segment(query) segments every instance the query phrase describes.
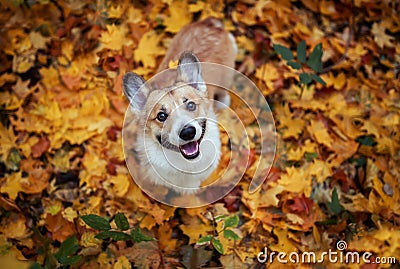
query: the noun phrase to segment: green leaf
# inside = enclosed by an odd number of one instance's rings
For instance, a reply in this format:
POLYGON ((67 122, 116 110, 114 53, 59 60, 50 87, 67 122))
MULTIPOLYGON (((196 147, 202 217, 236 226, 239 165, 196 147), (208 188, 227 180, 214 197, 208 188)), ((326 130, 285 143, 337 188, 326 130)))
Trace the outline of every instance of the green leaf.
POLYGON ((37 262, 33 262, 35 263, 30 264, 29 269, 43 269, 43 267, 39 264, 37 262))
POLYGON ((229 217, 224 221, 224 228, 233 227, 231 228, 236 228, 239 223, 239 217, 236 215, 229 217))
POLYGON ((239 240, 240 238, 235 232, 229 229, 227 229, 223 231, 223 234, 225 238, 235 240, 239 240))
POLYGON ((343 209, 339 201, 337 190, 335 187, 333 191, 332 190, 332 195, 331 202, 329 202, 327 203, 327 207, 335 214, 339 214, 343 209))
POLYGON ((66 257, 62 258, 59 262, 63 265, 71 265, 76 263, 80 261, 82 257, 83 256, 78 255, 76 256, 66 257))
POLYGON ((152 237, 148 236, 144 234, 138 229, 132 229, 131 232, 131 237, 133 240, 133 241, 137 243, 145 241, 151 241, 156 240, 152 237))
POLYGON ((311 161, 316 158, 318 157, 318 153, 314 152, 310 153, 309 152, 305 152, 305 153, 304 155, 307 161, 311 161))
POLYGON ((79 247, 78 241, 75 235, 71 236, 62 242, 59 249, 54 255, 57 260, 60 261, 74 254, 78 251, 79 247))
POLYGON ((298 76, 300 77, 300 83, 307 85, 311 83, 312 81, 312 79, 309 73, 302 73, 298 76))
POLYGON ((293 55, 292 51, 288 48, 284 46, 277 44, 273 44, 273 48, 277 54, 281 55, 282 58, 287 61, 291 61, 294 58, 293 55))
POLYGON ((95 237, 95 238, 104 240, 105 239, 111 238, 112 240, 119 241, 124 241, 132 239, 131 236, 123 232, 117 231, 105 231, 98 233, 95 237))
POLYGON ((287 62, 287 66, 288 65, 293 68, 298 70, 301 69, 301 64, 297 62, 292 61, 288 61, 290 62, 287 62))
POLYGON ((326 83, 322 78, 315 74, 311 74, 312 79, 316 81, 317 82, 321 83, 322 85, 326 85, 326 83))
POLYGON ((212 240, 211 240, 214 247, 220 254, 224 254, 224 249, 222 244, 217 238, 213 237, 212 240))
POLYGON ((299 44, 298 42, 297 49, 297 56, 298 60, 302 63, 305 63, 306 61, 306 43, 303 39, 299 44))
POLYGON ((105 218, 98 216, 94 214, 91 214, 87 215, 81 216, 82 220, 89 226, 94 229, 104 231, 110 230, 111 228, 110 224, 109 223, 105 218))
POLYGON ((227 217, 225 216, 227 215, 218 215, 220 216, 216 216, 214 219, 215 222, 218 222, 227 217))
POLYGON ((309 57, 308 62, 307 60, 307 65, 311 68, 316 72, 318 73, 322 71, 322 52, 323 54, 322 47, 322 43, 319 43, 319 44, 315 46, 312 52, 309 57))
POLYGON ((128 230, 130 228, 129 223, 126 217, 123 213, 117 213, 115 217, 115 222, 118 229, 125 231, 123 230, 128 230))
POLYGON ((211 239, 214 237, 211 235, 207 235, 202 237, 197 241, 197 245, 198 244, 200 245, 208 242, 212 240, 211 239))
POLYGON ((374 146, 376 143, 373 137, 373 136, 368 135, 370 136, 361 136, 356 139, 357 142, 363 144, 361 145, 370 146, 374 146))

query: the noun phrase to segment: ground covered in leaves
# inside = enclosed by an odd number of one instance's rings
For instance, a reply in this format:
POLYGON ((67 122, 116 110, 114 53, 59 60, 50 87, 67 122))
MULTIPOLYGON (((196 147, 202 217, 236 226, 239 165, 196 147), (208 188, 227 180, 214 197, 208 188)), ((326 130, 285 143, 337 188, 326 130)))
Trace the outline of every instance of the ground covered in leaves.
MULTIPOLYGON (((2 265, 9 268, 22 268, 35 261, 35 267, 110 268, 193 268, 199 267, 226 268, 262 268, 266 265, 257 262, 257 254, 266 247, 271 251, 296 252, 337 250, 336 242, 346 240, 347 251, 372 252, 371 261, 378 262, 380 257, 394 257, 400 260, 400 84, 399 80, 400 46, 399 2, 382 0, 326 1, 307 0, 299 1, 144 1, 34 1, 12 0, 1 2, 0 57, 0 142, 0 244, 2 265), (172 37, 183 25, 210 16, 221 18, 238 43, 237 69, 249 76, 259 87, 271 105, 278 133, 278 146, 275 163, 261 189, 250 195, 247 191, 250 180, 246 176, 228 196, 212 205, 195 209, 184 209, 168 207, 151 200, 133 183, 125 166, 121 140, 121 130, 127 103, 122 93, 121 80, 123 73, 132 70, 148 78, 153 75, 172 37), (308 53, 321 42, 323 70, 320 78, 327 83, 314 82, 299 87, 299 73, 305 71, 293 68, 274 51, 273 43, 288 47, 296 56, 296 47, 303 39, 308 53), (111 225, 97 226, 101 231, 113 228, 132 229, 131 238, 98 239, 94 236, 99 232, 85 224, 81 217, 90 213, 110 220, 111 225), (228 239, 217 233, 227 227, 234 233, 228 239), (195 245, 205 235, 219 240, 195 245), (226 215, 225 222, 217 218, 226 215)), ((351 264, 327 263, 320 264, 328 267, 387 268, 394 264, 351 264)), ((283 265, 275 259, 272 266, 279 268, 283 265)), ((258 152, 252 152, 254 160, 258 152)))

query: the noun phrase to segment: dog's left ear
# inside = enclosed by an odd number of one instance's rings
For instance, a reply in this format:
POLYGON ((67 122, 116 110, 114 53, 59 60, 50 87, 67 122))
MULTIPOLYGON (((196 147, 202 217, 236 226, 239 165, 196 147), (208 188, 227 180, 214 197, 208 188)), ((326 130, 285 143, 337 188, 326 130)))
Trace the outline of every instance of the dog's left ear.
POLYGON ((178 79, 184 82, 188 83, 197 89, 201 91, 207 91, 206 85, 202 77, 201 70, 201 65, 197 57, 193 53, 189 52, 183 52, 179 60, 177 69, 178 71, 178 79))

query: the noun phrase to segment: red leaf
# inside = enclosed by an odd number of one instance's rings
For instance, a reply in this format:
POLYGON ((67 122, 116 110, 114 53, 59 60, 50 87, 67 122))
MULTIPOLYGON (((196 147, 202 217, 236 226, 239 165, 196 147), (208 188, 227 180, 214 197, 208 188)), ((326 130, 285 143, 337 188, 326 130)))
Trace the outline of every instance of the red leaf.
POLYGON ((41 156, 42 154, 48 150, 50 146, 50 142, 47 137, 43 137, 39 139, 39 140, 36 144, 31 147, 32 156, 35 158, 37 158, 41 156))
POLYGON ((304 212, 307 214, 312 211, 313 204, 313 200, 310 199, 304 196, 304 194, 303 193, 302 197, 296 197, 292 200, 288 202, 290 203, 287 207, 293 212, 300 213, 304 212))
POLYGON ((111 158, 107 164, 106 168, 107 168, 108 173, 112 175, 116 175, 117 174, 116 171, 117 166, 119 166, 124 165, 124 161, 119 161, 119 160, 115 158, 111 158))
POLYGON ((330 186, 334 186, 337 182, 341 186, 341 190, 346 193, 349 191, 350 187, 354 189, 356 188, 354 181, 347 176, 343 169, 340 169, 336 170, 332 177, 330 186))

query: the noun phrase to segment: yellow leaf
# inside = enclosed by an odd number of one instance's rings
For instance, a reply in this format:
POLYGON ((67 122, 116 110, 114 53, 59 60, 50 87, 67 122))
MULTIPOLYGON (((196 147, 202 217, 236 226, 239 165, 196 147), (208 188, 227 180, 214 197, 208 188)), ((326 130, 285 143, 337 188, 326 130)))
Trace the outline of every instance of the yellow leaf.
POLYGON ((174 61, 172 60, 171 59, 168 65, 168 68, 171 68, 176 69, 178 65, 179 60, 174 61))
POLYGON ((279 194, 285 189, 282 185, 277 185, 267 189, 267 191, 261 195, 259 199, 260 202, 259 207, 265 207, 274 206, 278 206, 280 199, 276 196, 279 194))
POLYGON ((278 71, 274 64, 270 63, 267 63, 263 65, 256 69, 255 77, 262 80, 270 90, 274 90, 274 81, 277 80, 280 76, 279 72, 278 71))
POLYGON ((10 174, 6 174, 6 176, 2 179, 2 183, 0 188, 0 192, 2 193, 6 193, 8 194, 10 199, 15 200, 19 192, 22 191, 22 187, 21 183, 22 171, 10 174))
POLYGON ((140 23, 142 20, 142 11, 131 6, 129 6, 127 13, 127 22, 136 23, 140 23))
POLYGON ((316 152, 317 144, 312 142, 308 139, 307 141, 306 139, 305 145, 302 145, 295 148, 290 148, 287 154, 288 161, 289 160, 294 161, 298 161, 302 159, 303 158, 305 153, 314 153, 316 152))
POLYGON ((189 237, 189 244, 196 243, 200 237, 204 236, 208 234, 212 231, 212 227, 201 222, 200 219, 196 218, 190 218, 189 222, 184 224, 185 225, 180 225, 180 229, 181 229, 183 233, 189 237))
POLYGON ((61 202, 62 201, 56 200, 55 201, 51 201, 49 205, 45 207, 45 212, 51 214, 53 216, 57 215, 61 210, 63 207, 63 206, 61 202))
POLYGON ((107 25, 107 31, 102 33, 100 40, 102 43, 104 48, 107 48, 113 50, 121 50, 123 45, 124 46, 129 46, 132 44, 132 40, 125 38, 127 32, 126 27, 120 25, 118 26, 114 25, 107 25))
POLYGON ((119 258, 118 256, 117 262, 114 264, 113 269, 124 269, 131 268, 131 264, 129 260, 124 256, 120 256, 119 258))
POLYGON ((310 125, 308 126, 307 127, 308 132, 315 138, 317 142, 326 146, 329 148, 333 147, 332 146, 333 140, 330 136, 327 130, 324 125, 321 121, 312 121, 310 125))
POLYGON ((52 66, 48 67, 50 68, 41 68, 40 71, 39 71, 42 77, 42 81, 41 82, 45 85, 47 89, 52 89, 54 86, 59 84, 59 75, 57 70, 52 66))
POLYGON ((125 196, 128 191, 131 184, 131 180, 128 175, 120 174, 115 175, 117 176, 112 176, 110 180, 109 180, 111 184, 113 184, 112 190, 117 197, 121 197, 121 198, 125 197, 125 196))
POLYGON ((64 219, 68 220, 70 222, 74 222, 74 219, 78 217, 77 212, 70 207, 68 207, 62 211, 62 215, 64 219))
POLYGON ((22 255, 16 247, 12 247, 10 250, 5 253, 1 253, 0 258, 0 263, 3 269, 4 268, 11 268, 26 269, 31 268, 31 262, 26 261, 22 261, 18 259, 18 255, 24 257, 22 255))
POLYGON ((160 226, 158 230, 158 235, 157 237, 158 243, 160 246, 162 250, 166 252, 175 250, 177 246, 177 239, 172 238, 172 233, 173 229, 172 228, 168 222, 166 222, 161 225, 160 226))
POLYGON ((173 1, 169 7, 169 11, 170 15, 164 19, 164 24, 166 27, 165 31, 166 30, 167 32, 176 33, 184 26, 192 21, 192 15, 190 12, 189 7, 186 1, 173 1))
POLYGON ((19 54, 14 56, 12 70, 17 73, 24 73, 28 71, 31 67, 33 67, 35 59, 35 54, 31 53, 22 53, 24 54, 19 54))
POLYGON ((16 144, 15 143, 17 139, 14 134, 14 132, 11 126, 10 127, 6 129, 3 125, 4 124, 0 124, 0 142, 1 140, 0 149, 0 160, 4 162, 7 158, 11 149, 16 148, 16 144))
POLYGON ((201 1, 196 1, 195 3, 191 4, 189 4, 189 12, 194 13, 198 12, 204 9, 205 5, 205 2, 201 1))
POLYGON ((107 13, 109 18, 115 18, 117 19, 121 18, 124 13, 125 10, 124 9, 121 5, 115 5, 117 6, 112 6, 109 8, 107 13))
POLYGON ((278 180, 278 184, 280 184, 286 191, 296 193, 300 193, 298 194, 304 193, 306 197, 309 197, 311 193, 311 178, 309 175, 307 170, 302 167, 298 168, 294 167, 287 167, 286 170, 287 174, 282 174, 280 179, 278 180))
POLYGON ((271 245, 271 250, 276 251, 285 252, 283 253, 288 253, 297 251, 297 249, 293 243, 289 238, 289 233, 287 230, 280 228, 275 228, 273 232, 278 238, 278 242, 275 244, 271 245))
POLYGON ((100 246, 102 242, 103 241, 96 238, 95 237, 96 234, 93 232, 88 231, 83 233, 80 240, 80 244, 84 247, 93 247, 100 246))
POLYGON ((137 48, 134 52, 134 56, 136 61, 142 63, 144 67, 152 68, 156 68, 156 57, 160 55, 164 55, 166 50, 159 45, 159 44, 163 36, 158 34, 154 31, 149 31, 141 38, 137 48))
POLYGON ((319 183, 321 183, 323 182, 329 177, 333 174, 330 166, 325 162, 321 160, 315 159, 310 165, 309 167, 310 175, 314 175, 319 183))
POLYGON ((296 214, 290 213, 286 213, 286 216, 288 220, 295 224, 300 224, 300 225, 304 224, 304 220, 296 214))
POLYGON ((237 37, 236 38, 236 42, 237 40, 238 47, 242 48, 249 52, 253 52, 255 48, 254 40, 252 40, 248 38, 244 35, 242 35, 237 37))
POLYGON ((46 44, 49 39, 44 37, 39 33, 34 31, 32 31, 29 35, 30 40, 34 48, 39 49, 46 49, 46 44))

